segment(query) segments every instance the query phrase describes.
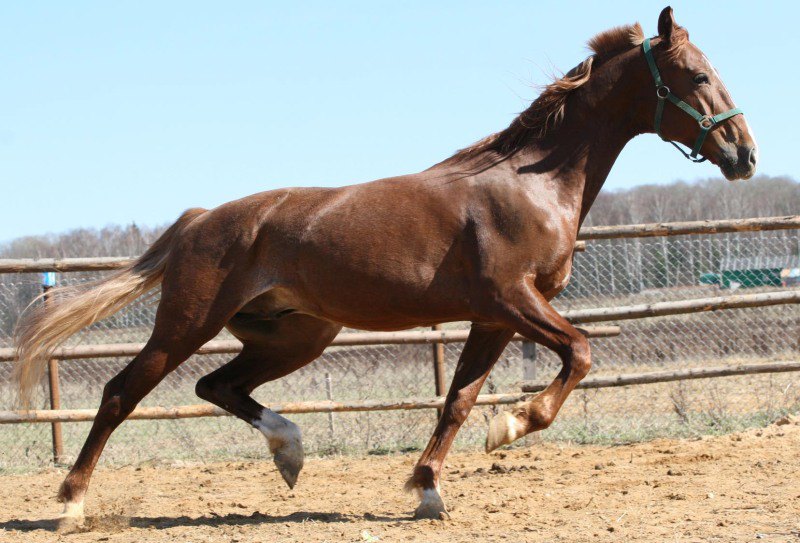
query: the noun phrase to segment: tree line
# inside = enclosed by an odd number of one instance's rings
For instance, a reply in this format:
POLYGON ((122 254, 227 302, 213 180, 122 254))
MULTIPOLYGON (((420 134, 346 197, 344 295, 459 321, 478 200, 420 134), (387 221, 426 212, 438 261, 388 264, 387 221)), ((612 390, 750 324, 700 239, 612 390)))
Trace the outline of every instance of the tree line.
POLYGON ((730 219, 792 215, 800 213, 800 183, 787 176, 774 177, 758 176, 748 181, 730 182, 720 178, 689 182, 679 181, 662 185, 643 185, 621 191, 601 191, 587 219, 586 226, 698 220, 730 219))

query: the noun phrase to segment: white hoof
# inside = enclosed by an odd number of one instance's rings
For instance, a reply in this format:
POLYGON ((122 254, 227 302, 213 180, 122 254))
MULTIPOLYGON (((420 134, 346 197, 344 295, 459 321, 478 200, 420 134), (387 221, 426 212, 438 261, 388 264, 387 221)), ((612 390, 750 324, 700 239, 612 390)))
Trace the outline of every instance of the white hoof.
POLYGON ((443 520, 451 518, 438 491, 434 489, 425 489, 421 491, 421 501, 414 513, 414 519, 430 519, 443 520))
POLYGON ((70 533, 81 530, 79 529, 83 527, 85 521, 84 512, 84 502, 68 502, 64 504, 64 509, 62 513, 58 518, 58 533, 70 533))
POLYGON ((490 422, 486 443, 486 453, 490 452, 503 445, 510 444, 518 438, 525 434, 522 422, 510 412, 502 412, 494 417, 490 422))
POLYGON ((302 436, 299 427, 287 419, 265 408, 260 419, 252 424, 263 433, 267 440, 270 450, 274 455, 273 460, 281 475, 291 490, 294 486, 304 463, 304 452, 302 444, 302 436))

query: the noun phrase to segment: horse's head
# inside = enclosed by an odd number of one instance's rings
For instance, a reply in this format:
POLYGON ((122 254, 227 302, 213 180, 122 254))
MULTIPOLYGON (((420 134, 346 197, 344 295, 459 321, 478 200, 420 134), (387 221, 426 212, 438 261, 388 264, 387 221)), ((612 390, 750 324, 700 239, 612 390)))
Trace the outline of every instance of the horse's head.
POLYGON ((718 73, 701 50, 689 41, 688 31, 675 23, 671 7, 667 7, 661 12, 658 22, 658 37, 651 40, 646 40, 643 46, 656 89, 653 95, 653 107, 655 111, 655 130, 664 140, 675 140, 694 150, 691 157, 696 158, 699 154, 718 166, 728 180, 749 179, 755 172, 757 157, 756 144, 743 114, 737 109, 718 73))

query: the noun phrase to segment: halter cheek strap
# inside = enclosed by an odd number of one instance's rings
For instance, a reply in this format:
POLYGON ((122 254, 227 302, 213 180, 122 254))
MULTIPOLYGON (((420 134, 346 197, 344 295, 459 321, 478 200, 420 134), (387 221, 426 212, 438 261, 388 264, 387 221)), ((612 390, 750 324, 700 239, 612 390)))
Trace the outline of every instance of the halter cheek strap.
POLYGON ((743 113, 741 109, 735 108, 719 114, 711 116, 702 114, 694 108, 671 93, 670 89, 663 82, 653 56, 649 38, 644 40, 642 47, 650 70, 654 79, 658 101, 656 108, 654 124, 655 131, 663 140, 672 144, 688 159, 698 163, 707 160, 705 157, 699 158, 697 157, 709 131, 718 124, 730 118, 743 113), (700 131, 690 154, 685 151, 675 142, 664 137, 661 133, 661 123, 665 105, 667 101, 671 102, 698 122, 700 131))

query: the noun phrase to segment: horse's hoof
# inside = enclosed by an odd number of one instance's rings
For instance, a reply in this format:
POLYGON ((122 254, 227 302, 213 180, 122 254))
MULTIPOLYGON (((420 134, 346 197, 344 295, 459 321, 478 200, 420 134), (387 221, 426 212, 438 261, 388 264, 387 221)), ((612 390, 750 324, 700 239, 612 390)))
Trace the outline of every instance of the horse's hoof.
POLYGON ((83 506, 83 502, 75 502, 71 503, 65 503, 63 513, 58 517, 57 532, 61 534, 66 534, 78 532, 83 528, 85 520, 83 506))
POLYGON ((446 520, 450 518, 449 514, 441 497, 437 491, 433 489, 426 489, 422 491, 422 498, 421 502, 414 512, 413 519, 425 519, 446 520))
POLYGON ((485 446, 487 454, 492 451, 503 445, 509 444, 523 435, 522 425, 518 418, 509 412, 502 412, 494 417, 490 422, 485 446))
POLYGON ((301 431, 297 425, 267 409, 263 409, 261 418, 254 422, 254 426, 263 433, 266 438, 270 450, 273 454, 273 460, 281 475, 291 490, 295 486, 299 473, 304 465, 304 454, 301 431))
POLYGON ((57 533, 62 534, 71 534, 83 531, 85 517, 66 517, 62 516, 58 518, 57 529, 57 533))
POLYGON ((274 462, 279 472, 291 490, 295 486, 300 472, 304 464, 304 453, 302 445, 299 441, 291 441, 286 443, 274 452, 274 462))

